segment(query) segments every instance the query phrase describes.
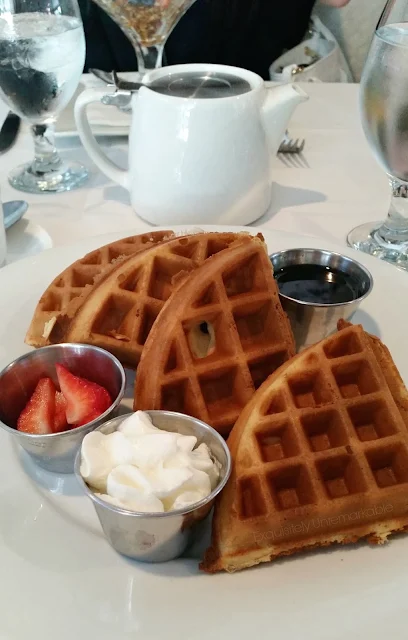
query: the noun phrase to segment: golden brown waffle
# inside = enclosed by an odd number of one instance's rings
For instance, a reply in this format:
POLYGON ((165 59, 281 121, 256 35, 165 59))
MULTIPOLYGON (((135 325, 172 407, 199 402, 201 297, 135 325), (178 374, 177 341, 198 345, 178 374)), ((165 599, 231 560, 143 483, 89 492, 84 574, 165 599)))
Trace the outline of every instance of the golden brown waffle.
POLYGON ((61 337, 61 341, 86 343, 96 345, 106 349, 116 355, 127 367, 136 367, 153 323, 173 290, 178 276, 183 272, 187 273, 201 264, 210 256, 224 249, 241 238, 244 234, 229 233, 205 233, 175 238, 146 250, 119 263, 99 279, 75 313, 61 337))
POLYGON ((50 334, 52 329, 59 317, 66 313, 68 307, 75 299, 84 294, 85 290, 93 285, 95 279, 100 276, 109 265, 120 257, 135 254, 169 238, 173 235, 171 231, 156 231, 134 236, 128 237, 102 247, 88 254, 68 267, 53 280, 39 300, 25 338, 26 343, 35 347, 40 347, 50 344, 50 334))
POLYGON ((164 409, 182 412, 202 419, 224 435, 228 434, 243 408, 259 385, 280 365, 295 354, 294 338, 288 320, 281 307, 276 283, 264 243, 259 238, 247 238, 239 244, 209 259, 189 276, 173 294, 154 324, 144 348, 136 379, 134 408, 139 409, 164 409))
POLYGON ((378 338, 371 337, 359 326, 348 326, 329 338, 299 354, 269 378, 249 402, 235 426, 228 441, 233 460, 233 473, 215 508, 212 543, 200 567, 209 573, 221 570, 234 571, 308 548, 352 542, 364 537, 375 543, 384 542, 389 534, 408 527, 408 394, 388 351, 378 338))

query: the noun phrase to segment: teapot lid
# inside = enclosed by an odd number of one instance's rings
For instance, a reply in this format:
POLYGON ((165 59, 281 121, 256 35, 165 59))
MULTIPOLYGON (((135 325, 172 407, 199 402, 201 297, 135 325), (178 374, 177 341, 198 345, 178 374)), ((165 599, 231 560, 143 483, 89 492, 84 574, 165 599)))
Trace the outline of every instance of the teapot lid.
POLYGON ((182 72, 174 73, 170 73, 159 78, 146 85, 156 92, 175 97, 200 99, 217 98, 236 96, 249 92, 252 88, 249 82, 238 75, 213 70, 201 71, 194 70, 190 71, 184 70, 182 72))

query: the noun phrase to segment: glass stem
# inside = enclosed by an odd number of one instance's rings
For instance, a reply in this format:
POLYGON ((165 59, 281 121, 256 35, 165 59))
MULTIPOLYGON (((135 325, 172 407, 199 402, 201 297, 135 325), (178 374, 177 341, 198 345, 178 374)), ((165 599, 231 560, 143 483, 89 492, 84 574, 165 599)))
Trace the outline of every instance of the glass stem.
POLYGON ((138 67, 138 71, 140 75, 140 79, 142 79, 146 72, 153 69, 161 67, 163 62, 164 47, 164 43, 158 45, 154 45, 149 47, 141 46, 138 39, 137 34, 133 29, 129 29, 121 26, 123 32, 130 41, 135 51, 138 67))
POLYGON ((125 35, 130 41, 135 51, 137 62, 138 68, 138 72, 142 78, 146 72, 144 58, 136 34, 132 31, 134 30, 122 28, 122 30, 125 35))
POLYGON ((137 61, 138 67, 138 74, 139 72, 141 78, 145 75, 146 71, 144 59, 143 54, 140 47, 138 42, 136 40, 136 44, 134 44, 137 61))
POLYGON ((164 48, 164 43, 159 45, 155 45, 148 47, 141 47, 140 46, 144 61, 144 67, 146 71, 158 68, 162 66, 162 60, 164 48))
POLYGON ((376 233, 383 242, 398 245, 408 241, 408 183, 399 180, 395 178, 390 178, 390 184, 392 192, 390 206, 386 220, 377 231, 376 233))
POLYGON ((59 170, 61 167, 61 159, 55 147, 55 142, 54 125, 37 125, 31 125, 32 136, 33 134, 35 156, 31 168, 32 173, 40 176, 53 171, 59 170))

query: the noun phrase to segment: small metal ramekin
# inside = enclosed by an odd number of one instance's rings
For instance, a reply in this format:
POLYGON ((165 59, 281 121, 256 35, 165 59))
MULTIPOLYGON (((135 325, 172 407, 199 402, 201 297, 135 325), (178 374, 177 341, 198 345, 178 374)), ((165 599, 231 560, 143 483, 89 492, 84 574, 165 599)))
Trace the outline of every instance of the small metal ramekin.
POLYGON ((270 258, 275 272, 283 268, 295 265, 316 265, 328 267, 352 276, 358 285, 358 298, 347 302, 331 304, 325 303, 313 303, 292 298, 280 293, 281 303, 290 320, 298 351, 316 343, 337 329, 337 324, 340 319, 349 320, 361 303, 370 293, 373 287, 373 279, 370 273, 363 265, 351 258, 340 254, 324 250, 304 248, 286 250, 272 254, 270 258))
POLYGON ((9 364, 0 374, 0 427, 10 434, 32 457, 37 464, 48 471, 59 473, 73 473, 75 457, 85 435, 116 414, 125 391, 125 373, 121 364, 113 355, 102 349, 91 345, 75 344, 57 344, 30 351, 9 364), (102 385, 107 389, 113 400, 112 404, 100 417, 85 425, 59 433, 38 435, 21 432, 16 429, 18 417, 30 398, 39 379, 43 377, 50 377, 58 387, 55 365, 58 363, 63 364, 73 373, 102 385))
MULTIPOLYGON (((194 526, 204 519, 211 510, 216 495, 222 491, 229 477, 231 470, 231 457, 225 441, 213 428, 196 418, 175 412, 153 410, 146 412, 151 418, 155 426, 161 429, 197 437, 197 445, 203 443, 207 444, 212 454, 221 464, 219 483, 209 496, 185 509, 161 513, 149 513, 126 510, 115 506, 98 497, 85 482, 80 473, 81 451, 78 452, 75 464, 75 473, 86 495, 92 500, 106 538, 116 551, 128 557, 145 562, 162 562, 174 559, 181 555, 191 540, 194 532, 194 526)), ((102 433, 109 434, 116 430, 124 419, 130 416, 128 414, 119 416, 98 428, 102 433)))

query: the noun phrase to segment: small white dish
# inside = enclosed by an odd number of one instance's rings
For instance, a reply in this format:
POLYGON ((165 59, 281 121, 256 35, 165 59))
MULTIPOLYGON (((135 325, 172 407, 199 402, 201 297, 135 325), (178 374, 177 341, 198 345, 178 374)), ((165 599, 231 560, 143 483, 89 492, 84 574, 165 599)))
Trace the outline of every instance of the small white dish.
POLYGON ((15 224, 23 217, 26 212, 28 208, 28 203, 23 200, 11 200, 3 203, 3 212, 4 226, 7 231, 10 228, 15 224))
POLYGON ((8 229, 6 234, 7 242, 7 255, 6 259, 8 264, 12 263, 24 257, 34 256, 44 251, 53 247, 53 242, 51 237, 44 228, 28 219, 24 218, 8 229))

